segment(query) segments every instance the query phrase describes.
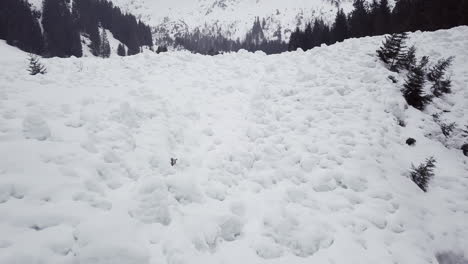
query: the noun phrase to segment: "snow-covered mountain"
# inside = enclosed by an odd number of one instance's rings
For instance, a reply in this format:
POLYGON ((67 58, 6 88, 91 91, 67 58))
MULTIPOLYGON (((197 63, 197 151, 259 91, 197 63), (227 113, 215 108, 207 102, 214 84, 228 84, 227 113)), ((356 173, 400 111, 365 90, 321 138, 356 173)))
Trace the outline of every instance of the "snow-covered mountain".
POLYGON ((442 254, 465 256, 465 261, 439 263, 468 263, 468 163, 459 146, 466 140, 461 130, 468 122, 468 26, 428 33, 410 33, 408 44, 417 46, 417 56, 428 55, 432 62, 455 55, 451 70, 452 93, 434 100, 424 112, 408 106, 401 93, 405 75, 392 72, 378 59, 375 51, 381 44, 383 36, 349 40, 334 45, 276 55, 241 52, 209 57, 180 51, 158 54, 151 52, 125 57, 112 56, 105 60, 93 57, 41 59, 47 68, 47 74, 30 76, 26 70, 28 54, 0 40, 0 264, 265 264, 275 263, 308 264, 313 263, 356 264, 435 264, 442 254), (435 175, 425 193, 412 181, 409 172, 412 164, 418 165, 431 155, 436 159, 435 175), (444 136, 433 114, 444 122, 458 124, 449 137, 444 136), (405 142, 410 136, 417 141, 410 147, 405 142), (170 158, 178 158, 174 167, 170 158))
POLYGON ((321 17, 327 21, 331 21, 335 16, 338 6, 348 12, 352 9, 352 0, 234 0, 173 0, 169 1, 163 0, 111 0, 118 6, 135 15, 156 28, 156 34, 167 34, 172 36, 193 30, 197 28, 209 34, 221 33, 225 36, 233 39, 243 38, 248 30, 252 28, 255 16, 265 20, 265 34, 267 38, 273 38, 273 34, 281 27, 284 38, 288 39, 291 31, 298 25, 303 25, 316 17, 321 17))

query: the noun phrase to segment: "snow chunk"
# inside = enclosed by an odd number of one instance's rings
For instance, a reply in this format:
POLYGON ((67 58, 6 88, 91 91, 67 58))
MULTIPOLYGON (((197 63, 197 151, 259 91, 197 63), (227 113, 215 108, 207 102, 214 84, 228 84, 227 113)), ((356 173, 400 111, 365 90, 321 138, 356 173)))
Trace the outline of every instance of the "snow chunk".
POLYGON ((85 222, 79 225, 74 235, 78 245, 77 255, 78 259, 78 263, 97 264, 144 264, 149 263, 149 254, 143 242, 137 238, 132 222, 126 217, 122 216, 106 216, 108 217, 98 218, 85 222), (103 236, 107 239, 102 239, 103 236))
POLYGON ((237 237, 241 235, 243 224, 240 219, 241 218, 234 216, 232 216, 228 218, 220 225, 221 230, 220 235, 224 240, 229 241, 234 241, 237 237))
POLYGON ((23 133, 26 139, 36 139, 42 141, 43 141, 47 139, 51 136, 51 132, 48 125, 44 119, 38 115, 33 114, 27 115, 23 121, 23 133))
POLYGON ((268 259, 278 258, 282 256, 283 254, 283 250, 281 246, 275 243, 271 239, 265 238, 263 238, 254 243, 254 247, 257 255, 261 257, 261 258, 268 259))

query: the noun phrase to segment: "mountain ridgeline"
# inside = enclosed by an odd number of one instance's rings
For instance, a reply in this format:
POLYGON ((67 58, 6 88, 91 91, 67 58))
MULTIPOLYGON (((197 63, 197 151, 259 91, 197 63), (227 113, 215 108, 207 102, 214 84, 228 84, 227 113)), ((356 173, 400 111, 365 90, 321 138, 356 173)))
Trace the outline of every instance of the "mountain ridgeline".
MULTIPOLYGON (((449 28, 461 25, 468 25, 468 0, 395 0, 395 5, 391 6, 387 0, 353 0, 353 10, 348 13, 339 8, 333 23, 329 23, 318 16, 303 27, 285 29, 279 25, 272 36, 271 28, 264 18, 256 17, 250 30, 242 38, 232 39, 222 33, 222 30, 206 30, 197 28, 186 33, 181 33, 163 40, 156 44, 172 45, 196 53, 211 55, 244 49, 251 52, 262 51, 268 54, 274 54, 298 49, 307 50, 323 44, 331 44, 352 38, 421 30, 430 31, 449 28), (291 32, 290 36, 282 36, 291 32)), ((0 39, 5 39, 8 44, 16 46, 25 51, 49 57, 65 57, 74 56, 79 57, 83 55, 83 47, 88 46, 93 56, 110 57, 111 49, 106 31, 111 32, 114 38, 120 41, 116 52, 120 56, 138 54, 144 46, 153 47, 153 33, 158 34, 158 29, 147 25, 140 21, 133 15, 122 12, 120 8, 115 6, 108 0, 42 0, 42 11, 34 10, 26 0, 0 0, 0 39)))
POLYGON ((354 9, 347 15, 341 8, 337 12, 334 22, 330 25, 320 18, 306 24, 305 28, 298 27, 292 32, 288 43, 284 42, 281 35, 282 29, 278 28, 274 41, 266 39, 263 32, 265 24, 257 17, 252 28, 246 35, 244 40, 231 40, 224 37, 220 34, 210 35, 203 34, 197 29, 192 33, 176 38, 175 43, 193 52, 205 54, 217 54, 221 52, 237 51, 243 49, 250 51, 263 51, 268 54, 280 53, 286 51, 291 51, 299 49, 308 50, 314 47, 324 44, 328 45, 351 38, 380 35, 399 32, 418 31, 432 31, 440 29, 446 29, 461 25, 468 25, 468 0, 397 0, 393 9, 390 6, 388 0, 373 0, 370 4, 365 0, 354 0, 353 5, 354 9))
POLYGON ((286 50, 288 46, 286 42, 282 41, 281 29, 278 30, 276 36, 277 40, 267 40, 264 35, 263 29, 265 24, 264 21, 261 22, 259 17, 257 17, 254 22, 251 30, 247 33, 245 39, 242 41, 238 40, 232 40, 225 37, 220 33, 213 35, 207 35, 202 33, 198 28, 192 33, 188 33, 175 39, 175 44, 193 52, 208 55, 215 55, 221 52, 238 51, 242 49, 253 52, 259 50, 261 50, 268 54, 280 53, 286 50))
POLYGON ((5 39, 8 44, 16 46, 25 51, 49 57, 68 57, 73 56, 80 57, 84 54, 82 48, 84 42, 80 35, 88 37, 90 41, 89 47, 93 55, 104 57, 110 56, 110 48, 105 29, 109 30, 115 38, 125 45, 127 49, 122 55, 126 54, 131 55, 139 53, 142 46, 152 47, 153 43, 152 39, 151 28, 140 21, 130 14, 125 14, 111 3, 105 0, 73 0, 71 4, 69 0, 43 0, 41 12, 33 10, 28 2, 24 0, 1 0, 0 5, 0 39, 5 39), (42 31, 40 25, 39 20, 42 24, 42 31))

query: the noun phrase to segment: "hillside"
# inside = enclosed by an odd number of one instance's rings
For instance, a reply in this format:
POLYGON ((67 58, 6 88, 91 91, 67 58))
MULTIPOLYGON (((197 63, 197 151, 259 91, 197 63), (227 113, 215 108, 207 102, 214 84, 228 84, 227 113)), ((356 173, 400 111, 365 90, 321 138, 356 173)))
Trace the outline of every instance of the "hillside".
POLYGON ((0 195, 0 263, 29 264, 144 264, 163 263, 174 264, 343 263, 375 264, 400 263, 423 264, 435 263, 442 252, 468 257, 468 160, 459 149, 461 140, 458 134, 446 139, 430 115, 441 112, 441 119, 463 126, 468 123, 468 26, 427 33, 411 33, 409 42, 418 48, 418 56, 429 55, 432 62, 452 55, 456 56, 450 71, 453 93, 435 101, 423 112, 407 106, 400 92, 405 77, 389 71, 378 59, 375 52, 383 37, 353 38, 334 45, 276 55, 243 52, 212 56, 204 56, 183 52, 158 54, 148 52, 128 57, 113 56, 105 60, 96 57, 42 59, 49 73, 30 77, 27 72, 27 54, 0 41, 0 195), (436 159, 435 175, 426 194, 408 178, 411 164, 418 165, 430 156, 436 159), (415 147, 404 144, 409 136, 417 140, 415 147), (174 167, 170 165, 171 158, 178 159, 174 167), (399 82, 391 83, 389 75, 399 82))
POLYGON ((295 29, 297 25, 303 25, 317 17, 322 17, 327 21, 332 21, 336 14, 338 5, 347 12, 352 10, 352 1, 348 0, 291 0, 287 1, 279 0, 176 0, 172 1, 136 0, 113 0, 114 3, 129 12, 136 15, 147 23, 156 27, 157 33, 166 33, 172 36, 186 32, 192 32, 196 27, 208 34, 220 33, 225 36, 234 39, 238 38, 242 39, 251 28, 256 16, 265 19, 265 32, 267 38, 273 39, 274 33, 281 27, 284 39, 288 40, 291 30, 295 29))

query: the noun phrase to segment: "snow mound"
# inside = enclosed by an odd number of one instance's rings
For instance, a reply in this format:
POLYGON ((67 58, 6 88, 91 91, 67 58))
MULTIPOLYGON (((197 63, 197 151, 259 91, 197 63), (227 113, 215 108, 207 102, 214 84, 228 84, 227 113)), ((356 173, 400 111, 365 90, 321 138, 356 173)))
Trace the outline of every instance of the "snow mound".
POLYGON ((34 115, 29 115, 24 118, 23 123, 23 131, 25 138, 30 139, 36 139, 42 141, 48 139, 51 135, 50 129, 45 120, 43 120, 40 116, 34 115))
POLYGON ((468 123, 468 26, 428 33, 411 33, 408 45, 416 44, 418 56, 429 55, 432 62, 455 55, 450 73, 454 93, 435 100, 423 113, 407 106, 400 91, 405 75, 390 72, 377 58, 375 52, 384 37, 350 39, 332 46, 268 56, 263 53, 238 52, 211 57, 181 52, 158 54, 147 52, 130 57, 43 59, 49 73, 31 77, 26 70, 28 55, 0 42, 0 191, 0 263, 30 264, 35 263, 89 264, 212 263, 404 263, 425 264, 463 262, 468 254, 468 161, 460 149, 465 140, 460 130, 468 123), (437 160, 434 178, 425 194, 410 180, 408 172, 412 164, 418 165, 430 156, 437 160), (456 122, 458 126, 451 137, 444 137, 432 114, 447 123, 456 122), (411 147, 405 143, 410 136, 418 141, 411 147), (393 83, 389 75, 399 82, 393 83))

